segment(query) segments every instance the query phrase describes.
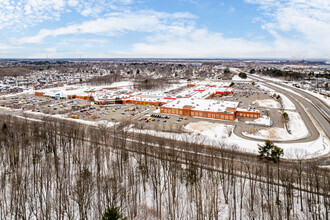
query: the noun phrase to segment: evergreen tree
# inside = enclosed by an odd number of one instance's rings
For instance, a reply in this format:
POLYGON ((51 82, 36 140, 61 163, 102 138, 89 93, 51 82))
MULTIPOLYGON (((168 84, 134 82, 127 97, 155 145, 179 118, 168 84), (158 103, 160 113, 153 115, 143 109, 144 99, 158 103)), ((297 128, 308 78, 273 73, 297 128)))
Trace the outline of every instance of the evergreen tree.
POLYGON ((104 213, 102 217, 102 220, 126 220, 127 218, 123 216, 120 212, 118 207, 110 207, 112 208, 107 208, 104 213))
POLYGON ((258 149, 259 157, 260 159, 264 159, 272 161, 276 163, 277 162, 281 159, 280 158, 284 153, 282 148, 276 146, 273 142, 269 140, 265 140, 265 144, 263 145, 257 145, 259 146, 258 149))

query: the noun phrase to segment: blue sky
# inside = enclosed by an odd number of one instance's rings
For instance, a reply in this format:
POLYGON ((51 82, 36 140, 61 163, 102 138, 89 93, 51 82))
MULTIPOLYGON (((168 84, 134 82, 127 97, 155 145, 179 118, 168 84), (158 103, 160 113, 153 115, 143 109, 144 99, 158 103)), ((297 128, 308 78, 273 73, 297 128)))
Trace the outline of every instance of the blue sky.
POLYGON ((164 58, 290 58, 299 59, 322 58, 330 59, 330 0, 324 0, 165 0, 15 0, 0 0, 0 58, 133 58, 137 57, 164 58))

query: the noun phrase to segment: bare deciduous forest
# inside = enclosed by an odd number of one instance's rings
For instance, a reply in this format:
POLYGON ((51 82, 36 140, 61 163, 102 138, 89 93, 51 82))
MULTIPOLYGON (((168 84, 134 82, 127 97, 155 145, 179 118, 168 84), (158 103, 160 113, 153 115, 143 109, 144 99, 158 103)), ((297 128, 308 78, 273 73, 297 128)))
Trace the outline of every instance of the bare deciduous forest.
MULTIPOLYGON (((228 157, 223 154, 214 155, 214 160, 208 161, 208 166, 201 166, 207 161, 200 161, 197 151, 184 159, 173 149, 182 142, 171 140, 153 140, 158 147, 149 146, 150 137, 138 133, 132 134, 127 132, 124 124, 110 128, 102 127, 92 128, 74 123, 50 120, 46 118, 42 120, 30 121, 24 119, 5 116, 0 116, 1 123, 0 150, 0 219, 101 219, 106 207, 118 207, 121 213, 129 219, 329 219, 330 201, 330 174, 313 163, 305 163, 303 159, 291 164, 291 167, 283 166, 279 163, 263 162, 259 165, 254 161, 238 162, 233 148, 228 157)), ((203 146, 191 144, 192 151, 203 146)))

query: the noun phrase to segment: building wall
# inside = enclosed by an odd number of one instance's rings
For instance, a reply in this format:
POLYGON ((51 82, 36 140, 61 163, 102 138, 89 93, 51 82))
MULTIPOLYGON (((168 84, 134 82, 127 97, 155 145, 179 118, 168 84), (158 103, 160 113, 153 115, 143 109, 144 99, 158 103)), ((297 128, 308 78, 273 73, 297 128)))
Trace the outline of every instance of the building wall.
POLYGON ((123 104, 127 104, 142 105, 148 105, 159 106, 159 103, 161 103, 163 105, 167 103, 163 102, 157 102, 148 101, 132 100, 123 100, 123 104))
POLYGON ((89 96, 76 96, 77 99, 89 100, 92 98, 89 96))
POLYGON ((68 99, 75 99, 76 97, 76 95, 68 95, 68 99))
POLYGON ((235 114, 226 113, 212 112, 203 111, 193 110, 180 109, 164 107, 161 107, 160 110, 161 113, 170 114, 174 114, 184 116, 201 117, 218 119, 227 120, 234 120, 235 118, 235 114))
POLYGON ((44 96, 44 93, 42 92, 35 92, 35 96, 44 96))
POLYGON ((259 118, 260 116, 260 112, 243 112, 237 111, 236 114, 237 117, 242 117, 255 118, 259 118))

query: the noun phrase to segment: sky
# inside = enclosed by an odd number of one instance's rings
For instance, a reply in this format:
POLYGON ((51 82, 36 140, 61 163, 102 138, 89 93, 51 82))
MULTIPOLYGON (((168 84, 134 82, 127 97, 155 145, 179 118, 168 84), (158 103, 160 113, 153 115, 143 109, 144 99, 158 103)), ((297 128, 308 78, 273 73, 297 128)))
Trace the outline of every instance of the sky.
POLYGON ((156 0, 0 0, 0 58, 174 58, 274 58, 297 59, 316 59, 321 58, 330 59, 330 0, 156 0))

